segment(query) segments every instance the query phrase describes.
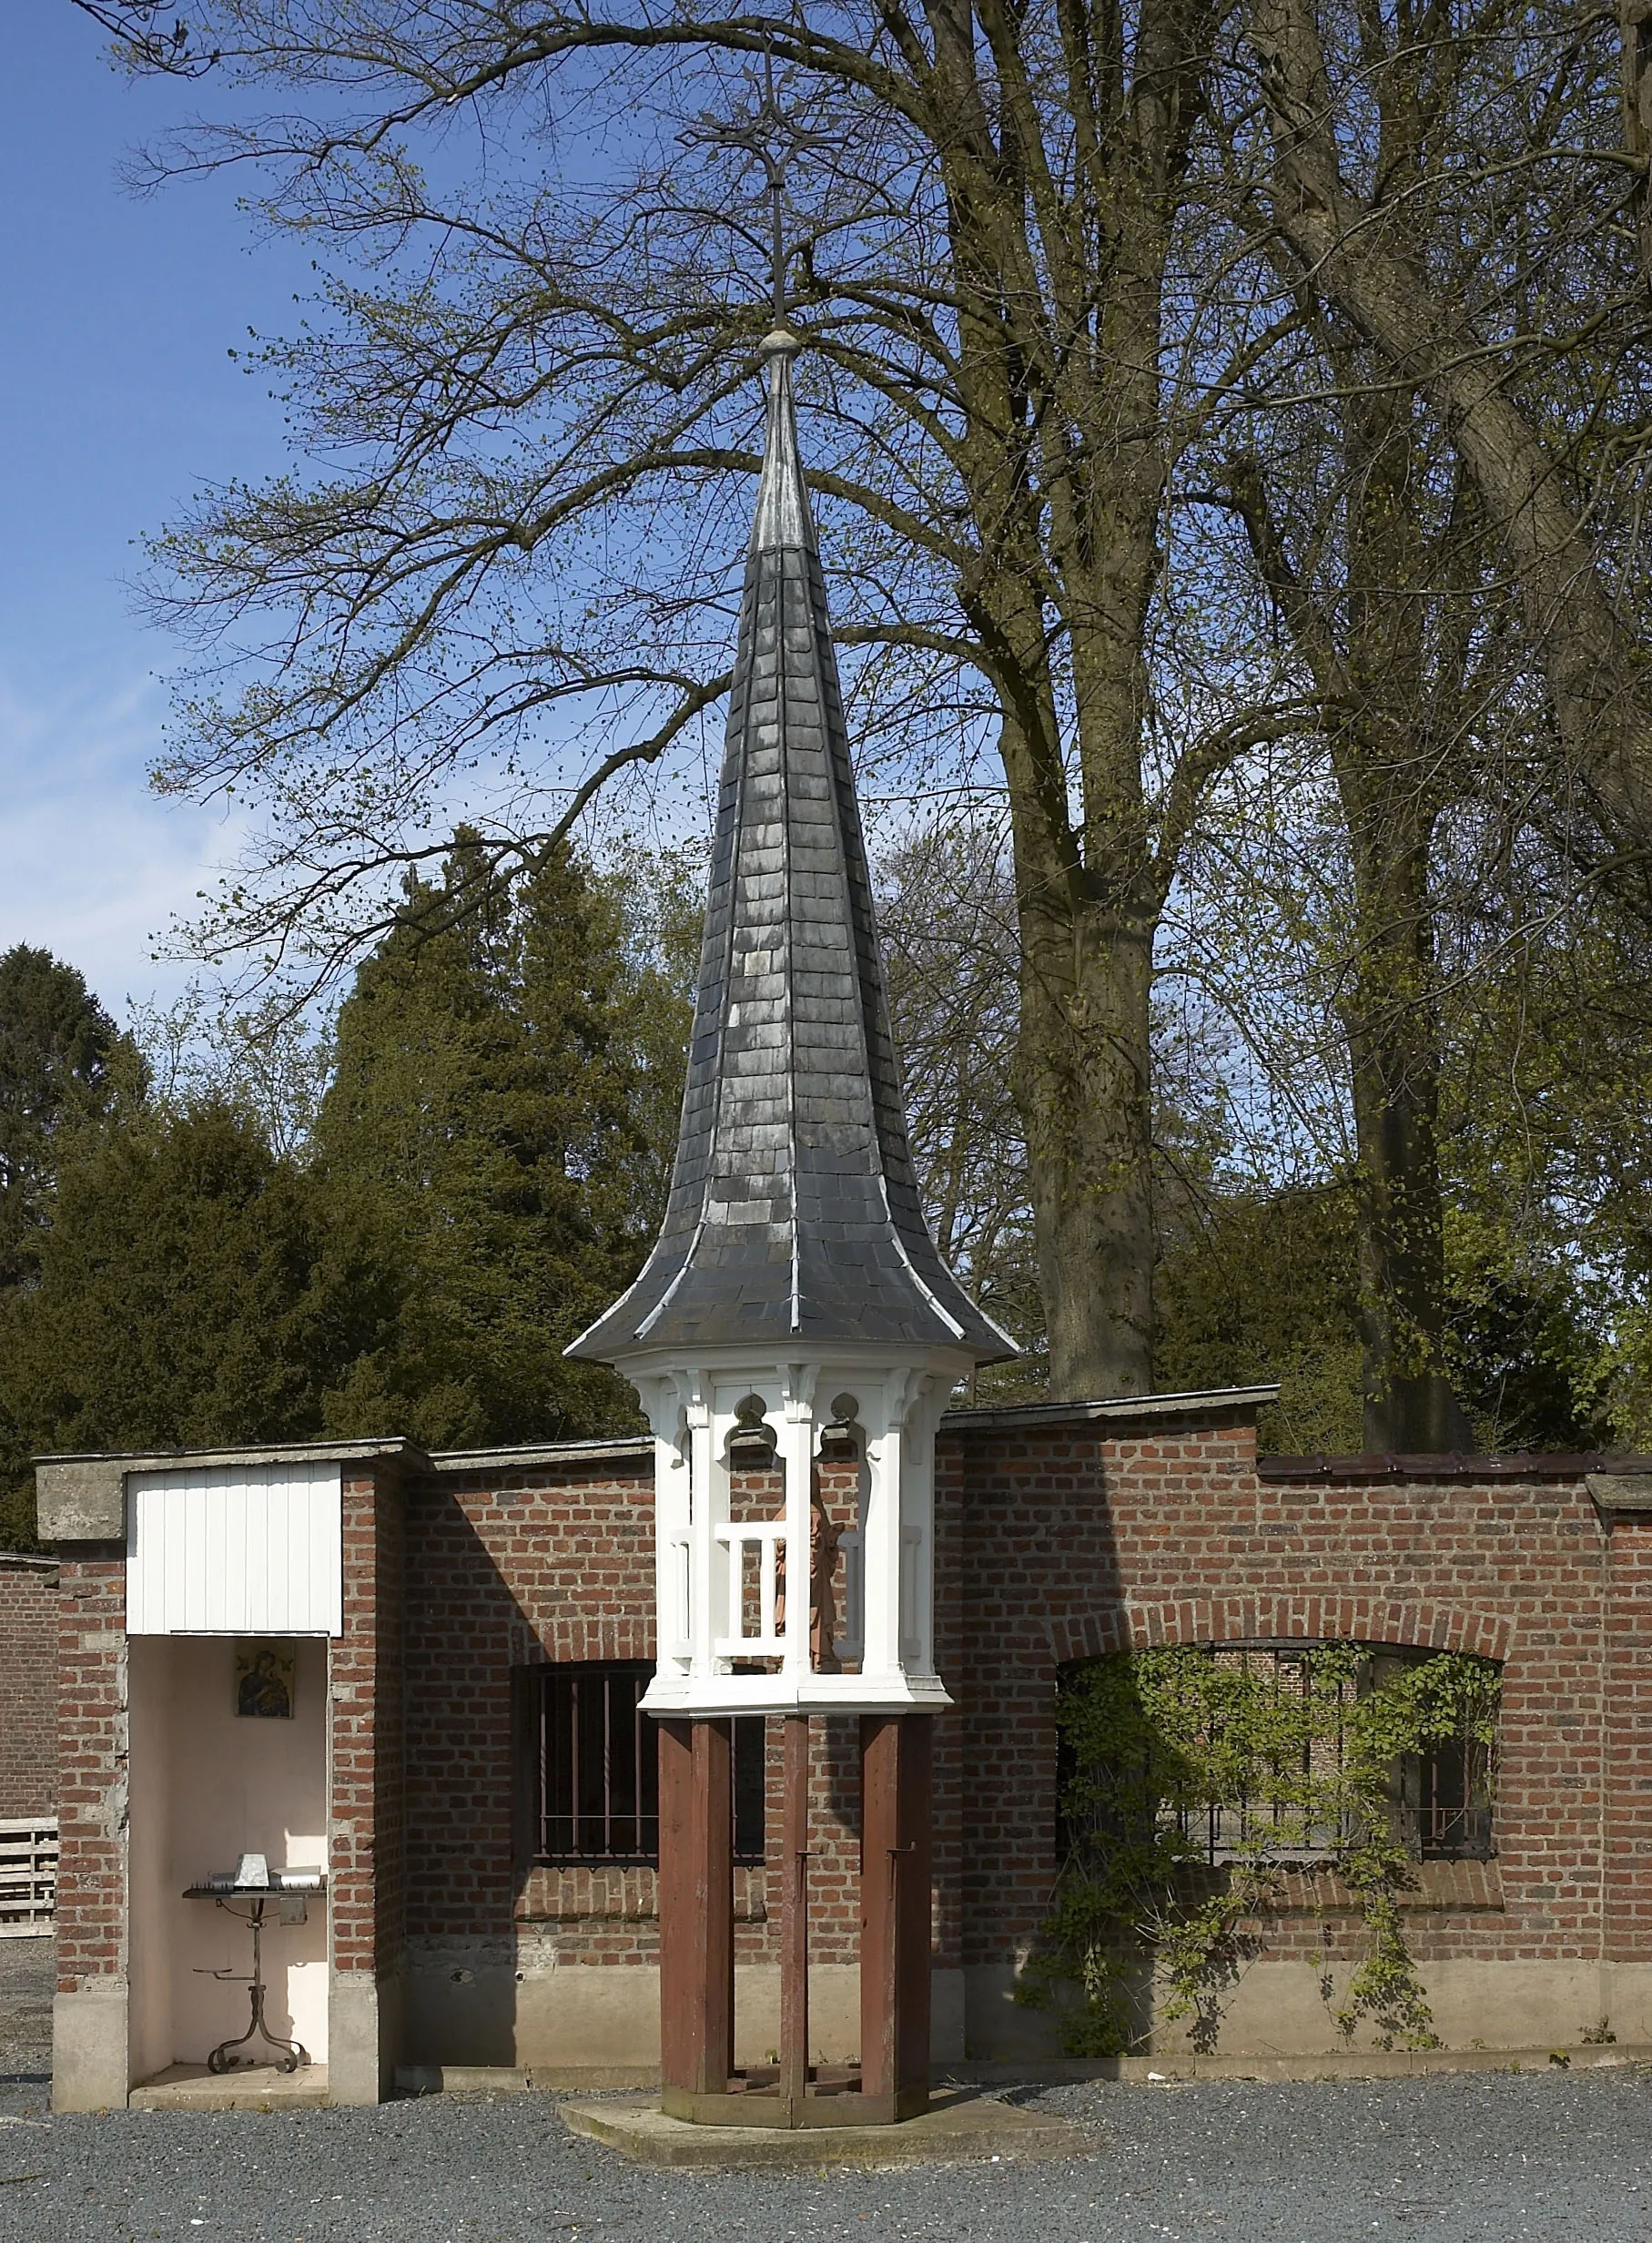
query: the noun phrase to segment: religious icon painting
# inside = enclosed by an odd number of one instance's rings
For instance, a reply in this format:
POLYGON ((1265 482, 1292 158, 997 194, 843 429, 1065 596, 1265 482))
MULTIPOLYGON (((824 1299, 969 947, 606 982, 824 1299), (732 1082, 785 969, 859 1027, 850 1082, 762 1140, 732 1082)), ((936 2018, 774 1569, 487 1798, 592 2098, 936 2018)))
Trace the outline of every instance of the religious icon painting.
POLYGON ((234 1709, 237 1718, 289 1719, 293 1717, 297 1655, 290 1645, 251 1641, 236 1645, 234 1677, 234 1709))

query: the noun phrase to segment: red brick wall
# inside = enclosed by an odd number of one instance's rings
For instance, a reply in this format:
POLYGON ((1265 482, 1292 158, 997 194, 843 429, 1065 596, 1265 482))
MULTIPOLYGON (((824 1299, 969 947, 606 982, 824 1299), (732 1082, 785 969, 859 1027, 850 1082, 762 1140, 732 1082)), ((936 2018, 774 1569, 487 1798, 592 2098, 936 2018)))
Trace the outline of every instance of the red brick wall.
MULTIPOLYGON (((1060 1665, 1128 1644, 1252 1638, 1336 1638, 1472 1649, 1505 1661, 1496 1864, 1466 1877, 1424 1880, 1413 1938, 1418 1955, 1558 1959, 1647 1954, 1652 1936, 1643 1870, 1652 1845, 1652 1523, 1618 1520, 1612 1555, 1579 1471, 1283 1481, 1258 1473, 1250 1426, 1209 1414, 1036 1427, 1013 1417, 944 1427, 937 1461, 937 1662, 958 1706, 937 1729, 937 1944, 941 1961, 1000 1962, 1025 1952, 1045 1911, 1055 1870, 1055 1691, 1060 1665), (1613 1772, 1602 1857, 1602 1755, 1613 1772)), ((426 1937, 504 1937, 514 1919, 552 1929, 569 1959, 634 1962, 654 1952, 651 1872, 512 1872, 511 1669, 537 1660, 651 1658, 653 1587, 649 1460, 635 1458, 441 1475, 411 1489, 409 1517, 409 1933, 426 1937)), ((852 1722, 817 1728, 813 1951, 824 1962, 853 1955, 859 1792, 852 1722)), ((737 1952, 744 1961, 772 1954, 779 1901, 777 1738, 771 1740, 770 1862, 739 1877, 737 1952)), ((1303 1892, 1302 1911, 1274 1926, 1280 1944, 1320 1944, 1336 1897, 1303 1892)))
POLYGON ((63 1719, 58 1789, 60 1852, 56 1931, 56 1962, 59 1991, 76 1993, 85 1982, 121 1974, 125 1968, 127 1781, 128 1763, 125 1617, 125 1550, 122 1545, 82 1544, 61 1565, 59 1576, 59 1683, 63 1719))
MULTIPOLYGON (((1256 1475, 1252 1432, 1241 1424, 1212 1429, 1208 1421, 1158 1426, 1137 1439, 1070 1429, 972 1431, 943 1446, 947 1532, 962 1544, 965 1654, 943 1669, 964 1715, 943 1743, 970 1771, 963 1876, 966 1960, 1000 1961, 1025 1948, 1045 1907, 1054 1870, 1055 1688, 1060 1663, 1131 1644, 1253 1638, 1338 1638, 1475 1650, 1505 1660, 1495 1833, 1502 1905, 1431 1909, 1416 1922, 1418 1956, 1574 1959, 1600 1954, 1604 1534, 1581 1478, 1405 1477, 1373 1484, 1276 1484, 1256 1475)), ((1616 1843, 1647 1845, 1647 1807, 1634 1783, 1641 1716, 1627 1700, 1611 1757, 1616 1843)), ((1647 1627, 1652 1575, 1620 1552, 1621 1659, 1632 1664, 1647 1627)), ((1645 1953, 1627 1879, 1615 1933, 1622 1954, 1645 1953)))
MULTIPOLYGON (((1652 1517, 1619 1514, 1611 1518, 1605 1561, 1604 1639, 1600 1666, 1604 1693, 1600 1727, 1604 1753, 1612 1776, 1606 1802, 1602 1883, 1606 1954, 1610 1961, 1642 1960, 1652 1954, 1652 1517)), ((1579 1719, 1587 1720, 1580 1691, 1579 1719)))
MULTIPOLYGON (((942 1961, 1002 1962, 1026 1952, 1047 1904, 1054 1872, 1055 1691, 1061 1665, 1130 1643, 1334 1636, 1474 1649, 1505 1662, 1495 1863, 1424 1881, 1413 1937, 1420 1957, 1571 1960, 1652 1956, 1652 1518, 1617 1513, 1607 1536, 1575 1460, 1530 1469, 1287 1479, 1258 1467, 1241 1415, 1182 1416, 1035 1426, 1011 1413, 948 1425, 937 1455, 937 1660, 958 1708, 937 1724, 937 1939, 942 1961)), ((345 1623, 331 1657, 335 1828, 331 1914, 340 1968, 384 1971, 405 1939, 508 1939, 513 1923, 542 1926, 570 1960, 636 1963, 655 1951, 652 1872, 519 1870, 512 1859, 512 1671, 542 1661, 652 1657, 652 1466, 642 1449, 580 1462, 347 1479, 345 1623)), ((126 1718, 123 1552, 81 1545, 62 1564, 58 1599, 63 1853, 60 1972, 68 1990, 123 1968, 126 1718)), ((853 1955, 859 1800, 853 1722, 821 1723, 816 1777, 815 1954, 825 1962, 853 1955)), ((772 1791, 768 1864, 739 1874, 737 1953, 746 1961, 775 1953, 780 1803, 772 1791)), ((1282 1944, 1318 1943, 1341 1905, 1333 1892, 1303 1889, 1301 1910, 1274 1927, 1282 1944)), ((835 1508, 852 1499, 847 1476, 827 1488, 835 1508)), ((775 1490, 754 1481, 745 1498, 772 1504, 775 1490)))
MULTIPOLYGON (((512 1669, 549 1661, 650 1659, 654 1657, 652 1456, 641 1449, 632 1459, 494 1474, 444 1474, 412 1493, 409 1518, 409 1815, 412 1837, 408 1933, 425 1939, 506 1935, 513 1922, 553 1927, 569 1959, 605 1963, 652 1962, 657 1950, 654 1871, 536 1868, 521 1875, 512 1862, 512 1669)), ((858 1725, 847 1719, 816 1725, 817 1755, 812 1788, 811 1944, 817 1961, 851 1961, 858 1952, 858 1725)), ((775 1955, 780 1896, 780 1722, 769 1722, 766 1866, 735 1869, 736 1958, 742 1964, 775 1955)), ((781 1499, 778 1476, 744 1474, 735 1494, 740 1516, 771 1516, 781 1499)), ((855 1480, 853 1468, 822 1474, 828 1506, 846 1518, 855 1480)))
POLYGON ((653 1872, 534 1872, 518 1900, 512 1857, 512 1669, 544 1661, 653 1659, 652 1459, 643 1452, 613 1464, 441 1476, 410 1488, 408 1521, 408 1751, 410 1824, 413 1836, 408 1933, 423 1938, 507 1934, 513 1918, 587 1923, 592 1953, 620 1960, 653 1945, 653 1872))
POLYGON ((50 1815, 55 1811, 57 1783, 57 1713, 58 1602, 56 1568, 0 1553, 0 1819, 50 1815))
POLYGON ((406 1798, 404 1723, 406 1659, 404 1497, 399 1465, 392 1460, 342 1484, 343 1626, 329 1659, 333 1822, 329 1861, 331 1946, 334 1968, 346 1972, 383 1973, 395 1965, 405 1934, 406 1798))

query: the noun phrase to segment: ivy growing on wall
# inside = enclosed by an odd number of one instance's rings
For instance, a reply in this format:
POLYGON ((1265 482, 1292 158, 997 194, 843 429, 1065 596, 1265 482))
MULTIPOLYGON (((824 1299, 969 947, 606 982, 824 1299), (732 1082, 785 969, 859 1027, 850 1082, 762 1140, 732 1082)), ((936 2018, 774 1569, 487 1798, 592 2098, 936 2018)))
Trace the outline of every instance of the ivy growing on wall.
POLYGON ((1058 1700, 1065 1772, 1059 1804, 1066 1859, 1019 2000, 1052 2010, 1069 2053, 1096 2056, 1123 2053, 1136 2036, 1150 1981, 1160 2021, 1188 2022, 1195 2047, 1214 2047, 1230 1990, 1263 1944, 1257 1920, 1281 1897, 1284 1871, 1315 1865, 1335 1870, 1357 1903, 1363 1945, 1334 2015, 1346 2036, 1368 2020, 1382 2045, 1435 2045, 1431 2012, 1406 1941, 1399 1897, 1414 1882, 1417 1836, 1404 1812, 1405 1772, 1443 1751, 1454 1757, 1477 1803, 1489 1809, 1501 1670, 1470 1654, 1436 1654, 1415 1661, 1340 1642, 1307 1647, 1292 1658, 1184 1646, 1117 1654, 1070 1671, 1058 1700))

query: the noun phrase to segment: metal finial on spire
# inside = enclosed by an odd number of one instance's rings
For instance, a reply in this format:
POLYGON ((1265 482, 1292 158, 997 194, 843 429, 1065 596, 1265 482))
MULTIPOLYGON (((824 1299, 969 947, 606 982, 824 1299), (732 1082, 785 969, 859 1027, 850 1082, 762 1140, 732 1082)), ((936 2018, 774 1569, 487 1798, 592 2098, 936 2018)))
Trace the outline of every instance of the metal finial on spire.
MULTIPOLYGON (((772 310, 775 330, 785 330, 787 320, 785 225, 785 192, 788 165, 802 151, 835 146, 829 136, 812 132, 782 106, 775 90, 772 54, 765 55, 761 93, 745 116, 724 120, 704 113, 693 128, 680 136, 684 144, 715 146, 742 150, 764 167, 770 209, 772 310)), ((747 74, 747 82, 755 89, 755 74, 747 74)))

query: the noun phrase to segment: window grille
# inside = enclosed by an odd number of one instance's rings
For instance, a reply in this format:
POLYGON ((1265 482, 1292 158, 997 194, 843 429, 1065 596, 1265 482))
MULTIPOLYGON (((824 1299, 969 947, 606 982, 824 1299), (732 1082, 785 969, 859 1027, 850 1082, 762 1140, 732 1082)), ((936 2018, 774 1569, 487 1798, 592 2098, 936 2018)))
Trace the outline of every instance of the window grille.
POLYGON ((1437 1746, 1429 1756, 1408 1759, 1403 1776, 1406 1826, 1415 1832, 1421 1859, 1488 1859, 1492 1854, 1491 1755, 1486 1746, 1472 1739, 1437 1746))
MULTIPOLYGON (((1352 1834, 1331 1825, 1303 1826, 1300 1789, 1292 1796, 1292 1781, 1330 1779, 1341 1771, 1342 1741, 1340 1728, 1333 1734, 1304 1741, 1301 1767, 1280 1770, 1278 1790, 1204 1811, 1171 1810, 1169 1818, 1186 1841, 1202 1847, 1212 1865, 1261 1854, 1281 1862, 1323 1860, 1352 1834)), ((1282 1698, 1301 1700, 1310 1694, 1310 1670, 1303 1646, 1279 1647, 1213 1646, 1209 1655, 1217 1666, 1244 1672, 1282 1698)), ((1334 1694, 1339 1702, 1352 1693, 1347 1683, 1340 1683, 1334 1694)))
MULTIPOLYGON (((1301 1767, 1280 1771, 1277 1789, 1220 1805, 1201 1807, 1141 1802, 1150 1822, 1177 1834, 1212 1865, 1257 1857, 1285 1864, 1323 1861, 1356 1836, 1352 1829, 1302 1825, 1303 1779, 1334 1777, 1342 1766, 1343 1741, 1340 1724, 1304 1743, 1301 1767)), ((1440 1743, 1426 1754, 1406 1755, 1394 1768, 1390 1787, 1396 1833, 1415 1859, 1488 1859, 1493 1855, 1493 1750, 1475 1740, 1465 1738, 1440 1743)), ((1293 1641, 1288 1644, 1212 1645, 1204 1651, 1217 1665, 1239 1670, 1286 1697, 1304 1698, 1312 1686, 1307 1654, 1322 1645, 1293 1641)), ((1337 1700, 1348 1702, 1379 1680, 1383 1668, 1429 1658, 1429 1652, 1382 1649, 1363 1657, 1358 1675, 1336 1685, 1337 1700)), ((1082 1856, 1097 1839, 1121 1834, 1110 1817, 1105 1831, 1079 1828, 1063 1815, 1058 1839, 1064 1854, 1082 1856)), ((1064 1730, 1058 1748, 1058 1782, 1063 1794, 1075 1770, 1064 1730)))
MULTIPOLYGON (((538 1690, 534 1727, 535 1858, 552 1865, 656 1865, 659 1832, 656 1723, 639 1709, 654 1670, 646 1663, 553 1666, 532 1671, 538 1690)), ((760 1716, 734 1721, 734 1849, 736 1862, 762 1862, 765 1848, 765 1723, 760 1716)))

